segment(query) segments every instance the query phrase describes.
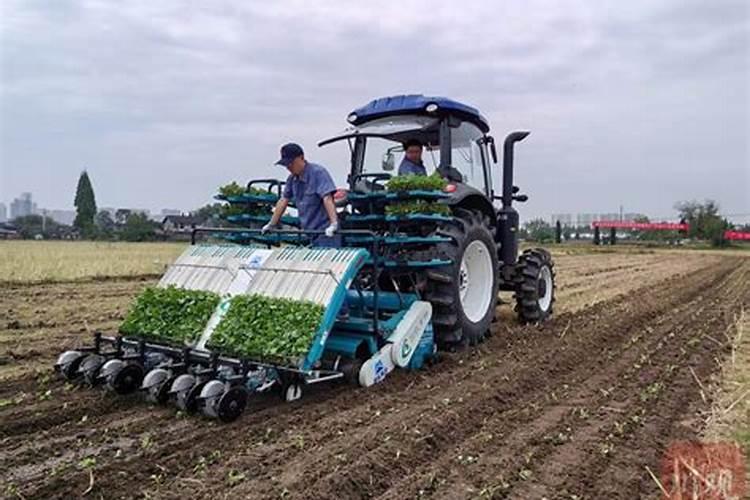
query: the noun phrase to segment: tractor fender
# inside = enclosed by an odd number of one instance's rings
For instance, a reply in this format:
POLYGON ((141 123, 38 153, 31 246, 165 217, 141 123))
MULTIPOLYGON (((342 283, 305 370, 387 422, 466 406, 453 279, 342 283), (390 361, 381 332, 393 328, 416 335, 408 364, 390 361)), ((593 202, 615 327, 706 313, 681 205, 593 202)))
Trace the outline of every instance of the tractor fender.
POLYGON ((455 183, 456 189, 445 201, 449 206, 471 210, 480 212, 489 219, 491 226, 495 226, 497 222, 497 218, 496 211, 491 201, 484 193, 479 190, 461 183, 455 183))

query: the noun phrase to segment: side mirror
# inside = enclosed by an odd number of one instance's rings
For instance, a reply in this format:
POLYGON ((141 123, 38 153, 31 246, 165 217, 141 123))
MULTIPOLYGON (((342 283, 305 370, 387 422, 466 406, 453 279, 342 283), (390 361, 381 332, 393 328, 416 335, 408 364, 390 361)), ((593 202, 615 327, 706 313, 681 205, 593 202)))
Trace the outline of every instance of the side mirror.
POLYGON ((388 151, 383 155, 382 164, 382 171, 393 171, 395 168, 395 158, 392 152, 388 151))

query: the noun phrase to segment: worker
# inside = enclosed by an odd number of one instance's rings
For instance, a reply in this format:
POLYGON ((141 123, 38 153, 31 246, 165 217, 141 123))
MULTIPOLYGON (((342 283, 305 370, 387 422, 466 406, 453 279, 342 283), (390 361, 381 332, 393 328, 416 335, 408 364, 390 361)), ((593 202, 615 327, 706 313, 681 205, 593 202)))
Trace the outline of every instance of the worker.
POLYGON ((428 175, 422 160, 423 145, 419 140, 415 139, 409 139, 404 145, 404 157, 398 169, 398 175, 428 175))
MULTIPOLYGON (((338 227, 338 219, 333 198, 336 188, 330 173, 322 166, 305 160, 303 149, 298 144, 288 143, 281 147, 281 158, 276 164, 286 167, 289 173, 282 196, 276 204, 271 220, 260 231, 264 234, 275 227, 286 210, 290 200, 294 200, 297 209, 300 222, 300 226, 303 231, 324 231, 324 234, 311 234, 312 246, 319 247, 337 248, 341 247, 341 236, 336 234, 338 227)), ((349 316, 349 309, 345 300, 338 313, 338 320, 346 320, 349 316)))
POLYGON ((289 173, 282 196, 277 203, 270 222, 263 227, 261 232, 265 233, 276 226, 289 205, 290 200, 294 200, 297 209, 300 222, 300 226, 303 231, 324 231, 324 234, 311 235, 313 246, 337 248, 341 246, 341 236, 335 234, 338 229, 338 219, 333 198, 336 188, 333 179, 329 173, 323 166, 307 161, 304 156, 304 151, 298 144, 288 143, 281 147, 281 157, 276 164, 285 167, 289 173))

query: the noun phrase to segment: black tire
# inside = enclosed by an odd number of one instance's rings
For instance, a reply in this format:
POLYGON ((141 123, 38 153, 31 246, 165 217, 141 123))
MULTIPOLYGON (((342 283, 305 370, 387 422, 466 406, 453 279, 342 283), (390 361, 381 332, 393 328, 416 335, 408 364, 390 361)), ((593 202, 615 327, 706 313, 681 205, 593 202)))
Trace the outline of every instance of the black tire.
POLYGON ((225 423, 228 423, 233 421, 240 416, 247 406, 248 392, 243 386, 233 386, 219 398, 217 413, 219 420, 225 423))
POLYGON ((339 368, 344 374, 344 381, 349 384, 359 386, 359 377, 360 371, 363 365, 363 361, 359 359, 348 359, 344 360, 339 368))
POLYGON ((454 261, 452 265, 432 269, 426 272, 427 285, 423 296, 433 305, 433 324, 437 343, 442 348, 451 348, 465 343, 475 345, 484 339, 491 325, 497 301, 499 283, 498 274, 498 258, 489 219, 480 212, 457 208, 454 215, 460 219, 461 224, 447 224, 438 228, 437 235, 449 236, 454 240, 450 243, 441 243, 436 248, 437 256, 454 261), (462 281, 461 264, 466 248, 475 241, 481 242, 486 248, 491 264, 492 283, 489 300, 486 309, 482 315, 476 314, 473 320, 467 316, 461 301, 460 290, 462 281))
POLYGON ((555 278, 554 263, 548 251, 540 248, 525 250, 519 258, 516 273, 515 309, 522 323, 536 323, 546 320, 552 315, 555 298, 555 278))
POLYGON ((124 366, 113 378, 111 386, 117 394, 124 395, 134 392, 139 388, 143 380, 144 374, 144 368, 138 363, 132 363, 124 366))

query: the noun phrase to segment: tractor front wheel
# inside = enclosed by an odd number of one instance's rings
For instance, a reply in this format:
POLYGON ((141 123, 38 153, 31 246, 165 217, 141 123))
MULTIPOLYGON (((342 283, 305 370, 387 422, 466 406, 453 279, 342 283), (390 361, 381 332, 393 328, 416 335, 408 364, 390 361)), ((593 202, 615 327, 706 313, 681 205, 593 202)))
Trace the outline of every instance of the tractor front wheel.
POLYGON ((516 311, 521 321, 525 323, 534 323, 544 321, 552 314, 555 297, 555 280, 554 263, 548 251, 538 248, 525 250, 518 260, 515 297, 516 301, 516 311))

